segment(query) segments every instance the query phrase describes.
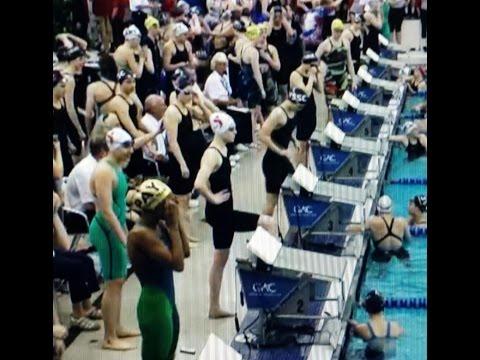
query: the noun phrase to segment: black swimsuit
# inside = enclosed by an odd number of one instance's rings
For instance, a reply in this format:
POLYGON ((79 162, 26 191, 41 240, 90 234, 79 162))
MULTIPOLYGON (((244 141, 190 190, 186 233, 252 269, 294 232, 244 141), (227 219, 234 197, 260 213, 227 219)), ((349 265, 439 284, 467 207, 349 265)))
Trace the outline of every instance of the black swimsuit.
MULTIPOLYGON (((316 127, 316 105, 314 97, 313 88, 312 92, 305 106, 294 116, 298 119, 297 121, 298 123, 296 135, 297 140, 302 141, 308 141, 313 133, 316 127)), ((297 71, 297 72, 302 78, 305 85, 306 86, 308 82, 308 76, 306 77, 302 75, 297 71)))
POLYGON ((183 114, 177 105, 172 105, 176 107, 181 116, 181 120, 178 125, 177 134, 177 142, 180 148, 181 152, 189 170, 190 174, 188 178, 183 178, 180 165, 173 153, 169 152, 169 177, 168 184, 172 190, 173 193, 177 195, 186 195, 192 192, 195 179, 198 173, 200 166, 201 158, 206 147, 206 143, 201 130, 194 131, 192 119, 189 111, 187 109, 187 114, 183 114))
POLYGON ((243 51, 250 45, 245 45, 242 49, 240 53, 240 68, 240 96, 243 101, 246 101, 249 109, 253 109, 262 103, 261 91, 254 77, 253 70, 251 64, 247 64, 243 62, 243 51))
POLYGON ((110 90, 111 94, 106 100, 98 102, 97 105, 99 109, 100 109, 111 100, 116 96, 116 92, 117 84, 116 82, 114 88, 110 87, 110 86, 106 81, 102 80, 100 81, 110 90))
POLYGON ((364 39, 363 52, 365 55, 369 47, 370 48, 377 54, 379 54, 380 48, 380 46, 378 36, 380 31, 375 26, 371 25, 367 25, 368 32, 365 34, 364 39))
POLYGON ((230 198, 222 204, 216 205, 206 201, 205 216, 207 222, 212 228, 214 245, 215 249, 229 249, 233 240, 234 232, 243 232, 254 231, 257 226, 259 215, 240 211, 233 210, 233 198, 231 180, 231 167, 228 158, 222 154, 220 150, 212 146, 208 148, 218 152, 222 158, 222 163, 218 170, 210 175, 209 180, 212 193, 217 193, 223 190, 228 190, 230 193, 230 198))
POLYGON ((409 142, 406 148, 407 156, 408 161, 412 161, 418 158, 426 155, 426 151, 424 147, 417 138, 417 142, 413 145, 409 140, 409 142))
POLYGON ((360 35, 356 36, 354 32, 350 29, 349 29, 352 34, 353 38, 350 43, 350 50, 354 68, 356 74, 360 66, 361 52, 361 37, 360 35))
MULTIPOLYGON (((269 149, 267 149, 262 162, 262 168, 264 176, 265 176, 266 188, 267 193, 274 194, 279 194, 281 186, 288 174, 293 173, 294 169, 290 161, 285 157, 280 155, 269 149)), ((272 131, 271 136, 272 140, 282 148, 287 148, 292 138, 292 133, 298 122, 298 117, 289 118, 288 114, 283 107, 279 106, 279 107, 285 114, 287 118, 286 124, 280 128, 272 131)))
MULTIPOLYGON (((53 108, 53 134, 58 135, 64 168, 64 173, 67 177, 73 168, 73 161, 69 151, 68 145, 69 129, 69 124, 71 124, 71 121, 68 115, 66 108, 62 102, 60 109, 53 108)), ((72 124, 73 129, 76 131, 72 124)))
POLYGON ((382 263, 386 263, 390 261, 393 256, 395 256, 400 260, 404 260, 409 259, 410 256, 408 252, 403 246, 403 245, 399 248, 395 250, 382 250, 379 246, 384 240, 391 236, 397 239, 403 243, 403 238, 393 233, 392 231, 395 218, 393 218, 389 226, 387 222, 384 217, 381 217, 385 224, 387 228, 387 234, 380 239, 374 241, 373 244, 375 249, 372 253, 372 260, 378 262, 382 263))

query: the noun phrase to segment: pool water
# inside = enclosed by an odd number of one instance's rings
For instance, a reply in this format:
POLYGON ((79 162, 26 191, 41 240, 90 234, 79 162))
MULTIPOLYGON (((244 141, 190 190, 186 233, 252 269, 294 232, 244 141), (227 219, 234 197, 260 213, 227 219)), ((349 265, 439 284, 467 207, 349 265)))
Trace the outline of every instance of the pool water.
MULTIPOLYGON (((379 265, 371 262, 367 264, 365 281, 361 289, 361 300, 371 289, 377 289, 387 298, 427 298, 427 238, 423 237, 412 237, 410 241, 406 246, 410 254, 410 268, 393 258, 381 275, 379 265)), ((391 162, 384 187, 383 193, 390 196, 394 204, 393 211, 396 216, 408 217, 408 207, 409 199, 416 195, 427 194, 427 185, 419 185, 389 184, 389 180, 404 178, 427 178, 427 157, 422 157, 411 162, 406 162, 406 153, 403 147, 395 146, 392 151, 391 162)), ((394 359, 403 360, 422 360, 427 359, 427 309, 395 309, 387 308, 385 314, 387 319, 398 322, 404 329, 404 334, 397 342, 397 350, 394 359)), ((350 343, 347 353, 346 359, 362 359, 365 347, 365 343, 360 339, 353 337, 350 343)), ((366 322, 369 318, 363 309, 357 308, 354 319, 359 322, 366 322)), ((407 112, 418 103, 418 98, 408 98, 404 107, 407 112)))

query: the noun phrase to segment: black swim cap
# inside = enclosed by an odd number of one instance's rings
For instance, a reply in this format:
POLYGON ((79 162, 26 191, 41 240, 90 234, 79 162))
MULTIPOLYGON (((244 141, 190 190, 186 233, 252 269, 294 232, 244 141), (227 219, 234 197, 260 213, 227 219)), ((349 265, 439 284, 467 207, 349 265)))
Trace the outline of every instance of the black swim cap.
POLYGON ((288 99, 292 102, 296 104, 305 105, 307 102, 309 97, 306 94, 302 89, 298 88, 295 88, 291 89, 288 95, 288 99))
POLYGON ((86 56, 85 55, 85 51, 78 47, 79 46, 74 46, 74 47, 67 49, 65 56, 67 61, 72 61, 78 58, 86 56))
POLYGON ((379 313, 383 311, 385 306, 385 301, 382 295, 379 291, 375 290, 371 290, 366 296, 363 303, 363 306, 368 313, 371 314, 375 314, 379 313))
POLYGON ((129 78, 135 78, 132 72, 126 69, 122 69, 118 72, 117 76, 117 80, 119 84, 121 84, 126 80, 129 78))
POLYGON ((318 60, 317 56, 313 53, 309 52, 310 53, 307 53, 303 56, 302 61, 303 64, 310 64, 318 62, 318 60))
POLYGON ((246 32, 246 28, 245 23, 241 20, 236 20, 235 22, 234 20, 233 27, 234 29, 239 32, 246 32))
POLYGON ((415 206, 419 208, 422 213, 427 212, 427 197, 424 195, 417 195, 411 200, 414 202, 415 206))

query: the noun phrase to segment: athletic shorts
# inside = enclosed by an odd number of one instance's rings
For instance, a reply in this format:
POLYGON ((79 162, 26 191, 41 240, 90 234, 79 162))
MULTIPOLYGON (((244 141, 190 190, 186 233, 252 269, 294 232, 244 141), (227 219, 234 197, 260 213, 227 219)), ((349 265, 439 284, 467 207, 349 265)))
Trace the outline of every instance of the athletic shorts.
POLYGON ((391 6, 389 13, 388 20, 391 32, 392 31, 401 32, 401 28, 403 20, 405 15, 404 8, 392 8, 391 6))
POLYGON ((247 232, 254 231, 257 227, 259 215, 257 214, 234 210, 231 215, 230 220, 224 221, 222 223, 221 219, 215 223, 210 224, 212 227, 212 231, 214 246, 215 249, 220 250, 230 249, 234 236, 234 232, 247 232))

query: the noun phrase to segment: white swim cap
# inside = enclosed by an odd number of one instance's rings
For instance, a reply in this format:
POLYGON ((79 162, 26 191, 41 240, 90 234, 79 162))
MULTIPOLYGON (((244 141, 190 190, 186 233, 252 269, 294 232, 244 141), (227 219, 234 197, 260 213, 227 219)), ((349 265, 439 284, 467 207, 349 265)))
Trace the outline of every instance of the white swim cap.
POLYGON ((407 121, 403 126, 403 128, 405 135, 409 135, 411 133, 415 130, 417 129, 417 125, 413 122, 411 121, 407 121))
POLYGON ((377 204, 377 209, 379 213, 387 213, 391 212, 392 205, 392 201, 390 197, 388 195, 384 195, 380 197, 377 204))
POLYGON ((123 34, 124 38, 128 41, 128 40, 139 39, 141 38, 141 33, 138 28, 134 25, 130 25, 130 26, 124 29, 123 34))
POLYGON ((174 27, 174 32, 176 37, 180 36, 189 32, 189 30, 187 26, 183 23, 179 22, 181 23, 176 23, 174 27))
POLYGON ((222 112, 216 112, 211 115, 209 119, 210 125, 213 132, 220 135, 236 127, 236 125, 232 117, 226 113, 222 112))
POLYGON ((129 133, 119 127, 116 127, 107 132, 106 137, 106 142, 109 150, 115 150, 121 148, 128 148, 133 146, 133 140, 129 133))

